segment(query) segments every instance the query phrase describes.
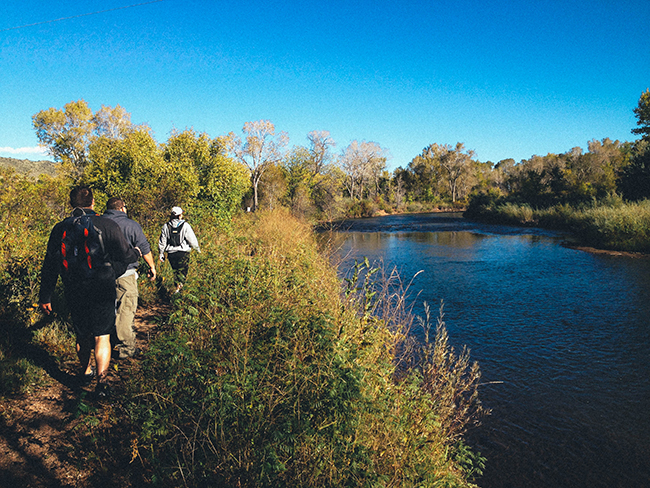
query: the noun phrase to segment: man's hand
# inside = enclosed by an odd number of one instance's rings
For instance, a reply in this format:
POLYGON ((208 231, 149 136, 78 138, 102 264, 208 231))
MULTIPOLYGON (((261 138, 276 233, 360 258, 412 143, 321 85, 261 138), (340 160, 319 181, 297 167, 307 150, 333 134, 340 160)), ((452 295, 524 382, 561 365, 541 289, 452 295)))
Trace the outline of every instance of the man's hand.
POLYGON ((44 314, 49 315, 52 313, 52 308, 51 303, 41 303, 40 302, 39 307, 44 314))
POLYGON ((157 273, 155 267, 151 267, 148 273, 148 275, 150 279, 151 282, 155 281, 157 273))

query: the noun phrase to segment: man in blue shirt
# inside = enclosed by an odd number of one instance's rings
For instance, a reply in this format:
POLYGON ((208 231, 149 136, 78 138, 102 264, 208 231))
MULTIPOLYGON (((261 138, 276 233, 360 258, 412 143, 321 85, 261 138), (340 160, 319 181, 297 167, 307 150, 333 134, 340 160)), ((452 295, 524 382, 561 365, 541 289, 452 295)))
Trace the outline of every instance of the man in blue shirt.
MULTIPOLYGON (((136 346, 136 333, 134 327, 135 316, 137 308, 139 295, 137 283, 139 259, 128 264, 126 272, 116 279, 116 291, 117 295, 116 308, 116 323, 117 347, 120 359, 131 357, 136 357, 142 353, 136 346)), ((119 198, 113 197, 107 201, 107 211, 102 215, 116 222, 123 232, 126 239, 133 247, 139 249, 143 259, 148 265, 150 269, 148 275, 153 282, 156 277, 156 269, 150 246, 140 225, 127 216, 127 209, 124 201, 119 198)))

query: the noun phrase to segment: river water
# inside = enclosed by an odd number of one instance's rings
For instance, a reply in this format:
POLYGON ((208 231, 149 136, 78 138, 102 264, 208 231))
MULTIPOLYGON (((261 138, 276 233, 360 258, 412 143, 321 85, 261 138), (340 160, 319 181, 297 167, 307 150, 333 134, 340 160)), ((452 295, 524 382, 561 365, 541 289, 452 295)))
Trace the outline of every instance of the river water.
POLYGON ((468 442, 487 458, 485 473, 477 482, 482 488, 590 487, 650 487, 650 259, 591 253, 565 247, 562 236, 545 230, 478 224, 464 220, 460 214, 423 214, 391 216, 347 221, 335 233, 341 241, 339 255, 344 258, 340 268, 343 275, 354 260, 366 258, 389 269, 396 268, 404 282, 415 276, 409 292, 415 315, 423 315, 423 301, 429 304, 435 316, 442 300, 450 341, 458 351, 465 344, 482 370, 481 400, 491 413, 478 428, 468 433, 468 442))

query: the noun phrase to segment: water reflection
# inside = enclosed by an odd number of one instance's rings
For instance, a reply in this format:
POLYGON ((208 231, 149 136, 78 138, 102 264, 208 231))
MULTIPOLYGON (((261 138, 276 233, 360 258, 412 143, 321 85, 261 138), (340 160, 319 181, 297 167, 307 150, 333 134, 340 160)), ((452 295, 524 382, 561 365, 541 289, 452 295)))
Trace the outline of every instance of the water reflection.
POLYGON ((443 299, 450 338, 457 347, 468 346, 474 359, 480 362, 485 383, 481 399, 494 413, 470 438, 490 460, 480 485, 486 488, 509 487, 577 487, 650 486, 650 417, 647 413, 650 391, 650 260, 591 254, 561 246, 562 236, 534 229, 520 229, 473 225, 457 217, 434 216, 429 220, 424 216, 375 219, 352 223, 349 232, 341 232, 340 256, 345 256, 341 269, 364 256, 389 268, 396 267, 406 281, 422 269, 412 285, 415 312, 421 311, 424 300, 434 307, 443 299))

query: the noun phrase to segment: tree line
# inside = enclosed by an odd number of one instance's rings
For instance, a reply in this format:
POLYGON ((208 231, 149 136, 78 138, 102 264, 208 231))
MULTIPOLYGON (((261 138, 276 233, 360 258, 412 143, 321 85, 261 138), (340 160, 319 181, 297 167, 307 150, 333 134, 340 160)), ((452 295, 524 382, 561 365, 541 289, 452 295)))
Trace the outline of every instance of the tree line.
POLYGON ((314 130, 307 135, 307 144, 289 147, 289 136, 268 120, 246 122, 240 136, 232 132, 214 138, 190 129, 174 131, 165 143, 157 144, 148 125, 135 125, 124 108, 103 106, 94 114, 84 100, 70 102, 61 109, 50 108, 33 115, 33 124, 39 141, 61 166, 63 172, 76 183, 87 183, 106 195, 118 194, 126 198, 147 194, 149 199, 137 203, 139 213, 197 200, 228 215, 240 207, 256 210, 260 207, 287 206, 295 213, 317 219, 368 216, 380 211, 388 212, 430 209, 435 207, 462 208, 474 195, 489 194, 541 207, 559 204, 577 204, 616 194, 628 200, 642 200, 650 197, 650 88, 642 94, 634 111, 638 127, 631 130, 641 139, 631 142, 606 139, 589 141, 587 152, 577 146, 562 154, 535 155, 518 163, 511 159, 482 162, 463 144, 430 144, 405 167, 387 171, 388 151, 376 142, 354 140, 337 154, 336 143, 326 130, 314 130))

